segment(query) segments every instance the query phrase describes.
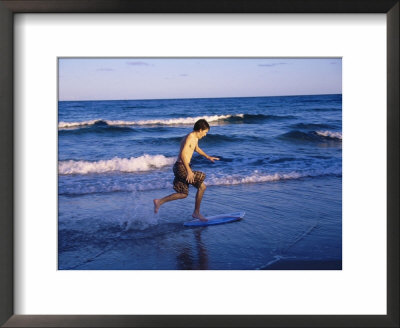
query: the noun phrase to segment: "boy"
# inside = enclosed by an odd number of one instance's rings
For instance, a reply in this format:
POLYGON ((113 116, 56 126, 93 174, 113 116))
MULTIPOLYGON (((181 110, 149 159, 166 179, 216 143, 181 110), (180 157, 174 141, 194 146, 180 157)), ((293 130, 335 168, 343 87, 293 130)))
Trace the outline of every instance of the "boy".
POLYGON ((191 184, 198 189, 195 202, 195 209, 192 215, 193 218, 196 218, 202 221, 208 221, 200 212, 200 205, 206 186, 203 182, 205 178, 205 173, 198 171, 192 171, 190 162, 194 151, 195 151, 212 162, 220 158, 209 156, 200 149, 198 145, 198 140, 206 136, 210 128, 208 123, 205 119, 200 119, 195 124, 192 132, 183 138, 180 146, 180 150, 177 161, 174 165, 173 170, 175 176, 173 184, 175 193, 160 199, 154 199, 154 212, 157 213, 161 205, 170 201, 186 198, 189 192, 189 184, 191 184))

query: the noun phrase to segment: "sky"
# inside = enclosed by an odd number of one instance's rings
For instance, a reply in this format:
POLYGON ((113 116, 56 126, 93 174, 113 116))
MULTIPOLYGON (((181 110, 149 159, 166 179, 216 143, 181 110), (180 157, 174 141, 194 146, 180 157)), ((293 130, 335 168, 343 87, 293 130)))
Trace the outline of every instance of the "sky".
POLYGON ((59 58, 58 66, 59 90, 59 101, 73 100, 121 100, 154 99, 202 98, 273 96, 295 95, 342 94, 342 63, 341 58, 181 58, 59 58))

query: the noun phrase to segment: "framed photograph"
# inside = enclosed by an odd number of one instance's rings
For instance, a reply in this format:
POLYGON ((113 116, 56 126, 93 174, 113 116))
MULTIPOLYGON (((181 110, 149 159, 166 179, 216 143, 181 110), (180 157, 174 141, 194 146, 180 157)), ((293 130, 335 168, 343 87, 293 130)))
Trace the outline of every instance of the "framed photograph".
POLYGON ((93 1, 85 4, 62 1, 1 1, 1 48, 2 78, 2 173, 1 267, 1 325, 8 326, 185 326, 371 326, 398 326, 398 154, 399 150, 398 55, 399 2, 357 1, 339 5, 335 0, 301 3, 294 0, 275 3, 185 4, 181 3, 93 1))
POLYGON ((58 270, 69 270, 341 270, 342 266, 342 151, 342 58, 58 58, 59 95, 58 106, 58 155, 59 159, 58 194, 58 270), (205 227, 235 222, 215 229, 205 227))

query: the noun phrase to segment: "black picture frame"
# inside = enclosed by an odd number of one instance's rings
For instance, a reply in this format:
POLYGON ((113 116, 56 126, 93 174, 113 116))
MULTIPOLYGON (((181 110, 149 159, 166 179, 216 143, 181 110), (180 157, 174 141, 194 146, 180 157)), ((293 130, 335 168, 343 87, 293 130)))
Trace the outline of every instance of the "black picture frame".
POLYGON ((199 1, 177 0, 36 0, 0 0, 0 151, 0 292, 0 324, 5 327, 201 327, 370 327, 399 327, 399 162, 400 139, 399 128, 399 0, 203 0, 199 1), (247 316, 215 315, 211 316, 201 315, 116 315, 14 315, 14 299, 13 295, 14 275, 13 265, 14 175, 14 141, 13 84, 13 21, 15 13, 385 13, 387 18, 387 315, 255 315, 247 316))

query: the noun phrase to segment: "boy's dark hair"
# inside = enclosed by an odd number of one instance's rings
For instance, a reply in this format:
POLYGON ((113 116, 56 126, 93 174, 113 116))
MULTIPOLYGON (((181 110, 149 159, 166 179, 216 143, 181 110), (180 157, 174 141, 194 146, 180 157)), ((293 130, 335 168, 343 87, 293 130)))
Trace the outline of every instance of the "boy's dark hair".
POLYGON ((197 121, 194 125, 194 126, 193 130, 197 132, 201 130, 205 130, 210 129, 210 127, 208 123, 205 119, 201 119, 197 121))

